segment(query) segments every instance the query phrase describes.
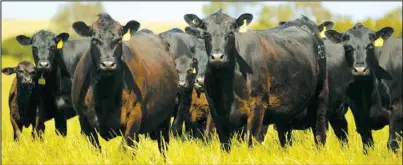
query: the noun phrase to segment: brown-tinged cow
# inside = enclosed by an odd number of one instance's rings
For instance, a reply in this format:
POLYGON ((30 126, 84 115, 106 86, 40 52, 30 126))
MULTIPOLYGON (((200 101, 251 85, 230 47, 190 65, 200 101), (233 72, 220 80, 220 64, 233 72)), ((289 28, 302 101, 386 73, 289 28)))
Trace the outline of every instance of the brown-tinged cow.
POLYGON ((136 33, 140 25, 137 21, 130 21, 123 27, 108 14, 104 13, 99 15, 98 20, 89 26, 80 21, 73 24, 73 27, 78 34, 82 36, 91 38, 91 43, 89 51, 82 57, 76 69, 73 81, 72 98, 75 108, 78 114, 82 131, 90 140, 94 145, 100 148, 98 137, 96 131, 100 133, 100 136, 106 140, 109 140, 122 134, 126 143, 131 147, 135 147, 134 141, 138 142, 138 138, 139 134, 150 133, 151 138, 158 141, 159 150, 164 153, 163 150, 169 142, 168 130, 170 126, 170 117, 174 106, 177 89, 177 77, 173 61, 168 54, 166 46, 160 38, 148 33, 136 33), (130 40, 126 42, 122 42, 122 35, 126 33, 130 29, 131 34, 130 40))

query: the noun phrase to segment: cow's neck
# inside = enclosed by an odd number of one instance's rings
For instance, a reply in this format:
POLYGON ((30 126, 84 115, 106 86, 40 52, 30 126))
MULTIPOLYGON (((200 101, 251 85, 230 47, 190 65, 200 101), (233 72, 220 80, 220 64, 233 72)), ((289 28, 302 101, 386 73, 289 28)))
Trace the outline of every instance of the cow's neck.
POLYGON ((95 90, 94 92, 96 93, 97 99, 103 100, 107 100, 112 99, 117 97, 121 97, 122 92, 124 87, 123 74, 123 72, 121 68, 113 73, 108 75, 99 76, 95 76, 97 77, 94 83, 95 90))
POLYGON ((369 110, 371 103, 371 97, 375 87, 375 81, 376 81, 375 77, 371 76, 373 77, 354 78, 354 80, 351 87, 352 87, 349 94, 350 96, 350 98, 354 99, 356 103, 360 103, 358 104, 364 106, 360 108, 363 110, 369 110))
POLYGON ((32 96, 34 93, 34 86, 27 86, 19 84, 18 85, 16 95, 17 102, 19 109, 20 112, 27 112, 27 111, 31 105, 32 101, 32 96))

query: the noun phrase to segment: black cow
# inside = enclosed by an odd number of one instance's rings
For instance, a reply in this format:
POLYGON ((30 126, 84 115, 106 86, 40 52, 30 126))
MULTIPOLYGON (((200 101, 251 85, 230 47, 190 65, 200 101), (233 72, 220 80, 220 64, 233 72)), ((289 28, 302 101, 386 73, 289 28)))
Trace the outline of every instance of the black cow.
MULTIPOLYGON (((7 67, 2 69, 2 73, 9 75, 16 74, 16 77, 13 81, 9 94, 10 119, 14 134, 13 136, 15 141, 19 140, 24 126, 27 128, 28 126, 33 125, 33 128, 35 128, 35 122, 38 99, 37 86, 38 75, 35 66, 31 63, 27 61, 23 61, 14 67, 7 67)), ((34 135, 34 129, 33 130, 31 135, 34 135)))
MULTIPOLYGON (((254 16, 250 14, 242 14, 237 20, 219 11, 202 20, 192 13, 184 16, 185 21, 192 27, 204 29, 198 36, 205 39, 206 51, 209 57, 205 80, 205 89, 211 112, 212 117, 217 129, 221 143, 226 151, 230 149, 229 140, 232 133, 246 124, 248 131, 259 141, 264 140, 258 136, 264 123, 286 124, 293 117, 302 111, 306 107, 317 110, 316 122, 314 132, 316 141, 325 142, 325 132, 327 100, 326 65, 325 51, 318 35, 318 30, 315 24, 306 17, 294 21, 303 23, 303 27, 295 26, 288 22, 290 26, 283 26, 269 30, 255 31, 249 31, 245 33, 236 33, 245 21, 249 24, 254 16)), ((251 145, 251 139, 248 135, 248 141, 251 145)))
POLYGON ((36 125, 35 130, 41 138, 41 134, 45 129, 44 122, 54 118, 55 120, 55 126, 58 134, 65 136, 67 133, 67 124, 66 120, 75 116, 76 114, 71 102, 71 77, 74 73, 75 68, 84 51, 90 47, 85 40, 75 40, 67 41, 69 37, 69 33, 61 33, 58 35, 48 31, 42 30, 29 37, 22 35, 16 37, 17 41, 22 45, 31 45, 32 47, 33 58, 35 62, 40 77, 38 81, 39 99, 38 123, 36 125))
MULTIPOLYGON (((344 80, 351 75, 345 75, 348 68, 346 62, 340 57, 344 57, 344 52, 340 44, 335 44, 329 41, 325 38, 321 38, 323 39, 326 50, 326 62, 328 73, 329 103, 328 101, 328 107, 326 114, 330 124, 332 125, 334 132, 341 142, 348 142, 347 135, 348 131, 347 126, 347 121, 345 117, 348 107, 345 103, 346 98, 345 97, 346 84, 344 80)), ((285 148, 285 144, 292 145, 291 137, 292 137, 292 129, 300 130, 304 130, 308 128, 312 128, 314 126, 315 112, 314 110, 308 111, 310 110, 306 109, 301 113, 299 114, 291 120, 289 125, 274 125, 278 131, 281 145, 285 148), (280 134, 287 134, 287 138, 286 136, 280 134)), ((322 33, 326 30, 333 28, 334 23, 330 21, 326 21, 321 24, 317 26, 318 30, 322 33)), ((325 35, 320 37, 326 37, 325 35)))
POLYGON ((401 137, 403 136, 402 127, 402 71, 402 39, 390 38, 387 40, 385 40, 383 46, 377 49, 377 53, 379 65, 391 74, 394 80, 382 80, 379 87, 382 102, 383 106, 391 110, 391 116, 389 126, 390 132, 389 136, 388 147, 395 151, 399 148, 397 141, 401 141, 401 137))
POLYGON ((367 153, 367 146, 373 146, 374 144, 371 130, 377 130, 382 128, 389 123, 389 112, 382 106, 381 95, 384 91, 380 91, 378 86, 382 85, 382 79, 388 80, 392 80, 392 76, 380 65, 375 52, 374 41, 380 37, 386 40, 394 33, 393 28, 385 27, 380 30, 375 32, 365 27, 360 23, 357 23, 350 29, 342 34, 334 30, 329 30, 325 32, 326 37, 332 42, 342 44, 344 51, 344 57, 339 58, 345 58, 348 68, 346 72, 352 76, 352 79, 340 80, 347 82, 347 89, 346 93, 347 97, 347 102, 353 113, 358 133, 361 135, 363 145, 364 153, 367 153))
MULTIPOLYGON (((210 112, 208 108, 203 106, 205 101, 206 102, 208 101, 203 99, 205 99, 204 86, 204 79, 207 67, 208 60, 208 56, 206 52, 205 45, 205 43, 203 39, 198 38, 196 47, 195 52, 195 58, 196 58, 198 62, 197 67, 197 73, 194 86, 196 94, 197 94, 197 98, 193 97, 193 100, 197 100, 198 104, 192 104, 193 107, 199 106, 203 107, 199 110, 194 109, 190 109, 190 113, 193 117, 197 114, 205 114, 208 116, 201 115, 200 117, 204 119, 206 119, 205 124, 203 120, 200 122, 204 124, 200 124, 194 123, 204 132, 204 136, 207 136, 214 131, 211 130, 214 129, 214 123, 211 118, 210 112), (207 111, 208 113, 204 113, 204 111, 207 111)), ((188 27, 186 27, 185 30, 188 34, 196 36, 200 31, 194 28, 188 27)), ((261 132, 261 139, 263 139, 268 129, 268 125, 264 125, 266 126, 263 126, 263 130, 261 132)), ((245 128, 237 131, 241 134, 241 138, 246 132, 245 130, 246 128, 247 127, 243 127, 245 128)))
POLYGON ((189 112, 192 102, 192 94, 195 77, 197 73, 197 69, 198 61, 195 57, 195 52, 197 39, 193 36, 185 33, 181 30, 177 28, 172 29, 161 33, 158 36, 166 42, 171 56, 174 61, 176 70, 179 78, 178 86, 180 90, 178 94, 178 102, 173 114, 174 120, 172 127, 173 132, 177 135, 177 134, 181 135, 182 131, 182 126, 185 121, 186 131, 197 137, 201 136, 195 127, 190 120, 190 116, 189 112))
POLYGON ((107 141, 119 135, 123 134, 125 142, 131 147, 135 147, 134 139, 137 143, 139 139, 139 134, 150 133, 150 138, 158 141, 159 150, 163 152, 166 143, 170 143, 168 134, 170 125, 170 116, 174 107, 175 98, 177 91, 177 77, 173 61, 166 50, 166 46, 163 41, 154 35, 147 33, 135 33, 140 25, 137 21, 130 21, 123 27, 108 14, 104 13, 98 15, 99 19, 90 26, 80 21, 73 24, 74 30, 80 35, 86 37, 91 37, 90 48, 81 59, 76 69, 73 80, 72 95, 73 104, 79 116, 80 124, 83 133, 89 138, 93 145, 101 149, 96 131, 99 132, 101 137, 107 141), (126 33, 129 29, 132 37, 128 42, 122 42, 122 35, 126 33))

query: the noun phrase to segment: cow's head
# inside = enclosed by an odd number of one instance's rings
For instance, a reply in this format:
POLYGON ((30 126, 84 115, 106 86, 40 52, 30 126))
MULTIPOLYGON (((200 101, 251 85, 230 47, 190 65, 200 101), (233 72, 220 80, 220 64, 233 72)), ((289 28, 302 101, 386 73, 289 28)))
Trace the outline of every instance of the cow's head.
POLYGON ((99 19, 90 26, 87 26, 84 22, 80 21, 76 22, 72 25, 76 33, 84 37, 91 37, 90 53, 92 61, 96 68, 103 72, 112 72, 117 70, 120 68, 119 63, 120 62, 123 50, 122 49, 122 39, 123 35, 130 29, 131 34, 135 33, 138 29, 141 24, 136 21, 129 21, 125 26, 121 26, 121 24, 116 21, 109 15, 104 13, 98 15, 99 19))
POLYGON ((240 27, 245 24, 249 24, 253 20, 253 15, 247 13, 243 14, 236 19, 231 17, 226 14, 222 13, 222 9, 215 13, 202 20, 197 16, 193 14, 186 14, 184 17, 185 21, 189 24, 190 27, 202 29, 202 33, 196 36, 200 38, 204 39, 205 43, 206 51, 209 57, 209 63, 214 66, 225 66, 236 60, 240 66, 241 72, 246 73, 252 73, 252 69, 236 51, 235 33, 238 33, 240 27))
POLYGON ((348 64, 351 68, 351 72, 353 76, 358 77, 369 77, 374 75, 380 79, 392 79, 391 75, 379 65, 378 61, 375 55, 374 46, 374 41, 380 37, 385 40, 389 38, 394 32, 393 28, 389 27, 385 27, 380 30, 375 32, 365 27, 359 22, 350 29, 344 33, 340 33, 334 30, 329 30, 325 32, 326 37, 333 42, 343 44, 346 58, 348 64))
POLYGON ((178 87, 181 88, 187 88, 191 85, 192 85, 195 75, 196 77, 197 71, 197 61, 196 59, 189 56, 180 56, 174 60, 175 67, 177 71, 179 79, 178 83, 178 87))
POLYGON ((7 67, 2 69, 2 73, 9 75, 16 74, 18 85, 27 86, 32 86, 36 84, 37 83, 35 83, 38 78, 37 73, 37 71, 34 65, 34 64, 31 63, 27 61, 21 61, 17 66, 13 67, 7 67))
MULTIPOLYGON (((197 42, 195 48, 195 53, 194 58, 198 59, 197 60, 197 74, 195 80, 195 88, 198 89, 202 89, 204 86, 204 79, 208 61, 208 56, 206 52, 205 43, 203 39, 197 39, 197 42)), ((186 27, 185 29, 186 33, 192 35, 196 36, 201 32, 198 30, 190 27, 186 27)))
POLYGON ((34 60, 37 67, 38 71, 43 71, 48 72, 55 68, 54 67, 58 60, 62 58, 57 56, 57 49, 60 49, 63 42, 67 41, 69 37, 69 34, 64 32, 57 35, 51 32, 43 30, 41 30, 33 35, 32 37, 28 37, 24 35, 17 35, 16 40, 22 45, 32 45, 32 51, 34 60))

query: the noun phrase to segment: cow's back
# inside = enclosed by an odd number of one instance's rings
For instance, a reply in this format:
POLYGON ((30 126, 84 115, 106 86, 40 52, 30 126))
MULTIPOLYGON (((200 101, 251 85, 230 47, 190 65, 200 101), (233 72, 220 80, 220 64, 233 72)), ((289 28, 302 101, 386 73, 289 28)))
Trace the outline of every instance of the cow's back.
POLYGON ((142 96, 143 104, 147 110, 143 125, 141 132, 147 132, 149 128, 155 127, 157 123, 154 119, 162 117, 168 117, 172 112, 177 91, 177 76, 173 61, 169 55, 165 46, 167 46, 158 37, 147 34, 135 34, 129 41, 125 43, 128 49, 124 49, 124 51, 122 59, 127 65, 132 75, 134 80, 140 91, 142 96), (130 53, 126 52, 130 50, 130 53))
POLYGON ((397 98, 402 96, 402 41, 399 37, 399 39, 393 38, 389 38, 391 39, 386 40, 382 48, 380 48, 379 55, 378 54, 379 65, 389 72, 392 76, 394 80, 383 80, 387 85, 389 87, 389 91, 393 100, 397 98))
MULTIPOLYGON (((313 53, 313 48, 312 41, 301 42, 290 37, 278 33, 285 33, 280 31, 273 32, 267 31, 250 31, 246 33, 237 34, 237 49, 239 53, 253 69, 254 73, 248 77, 248 84, 265 84, 265 90, 269 92, 270 97, 269 101, 269 109, 267 115, 287 118, 303 108, 307 104, 308 100, 312 97, 317 85, 317 71, 316 59, 313 53)), ((236 89, 238 95, 247 88, 241 85, 234 85, 242 88, 236 89)), ((240 76, 235 83, 244 81, 240 76)))
POLYGON ((62 48, 63 54, 63 60, 68 70, 72 76, 73 76, 75 69, 77 66, 79 61, 84 54, 89 50, 90 44, 91 43, 89 39, 80 39, 78 40, 70 40, 66 41, 63 45, 63 50, 62 48))

